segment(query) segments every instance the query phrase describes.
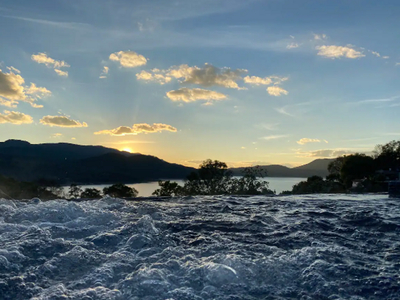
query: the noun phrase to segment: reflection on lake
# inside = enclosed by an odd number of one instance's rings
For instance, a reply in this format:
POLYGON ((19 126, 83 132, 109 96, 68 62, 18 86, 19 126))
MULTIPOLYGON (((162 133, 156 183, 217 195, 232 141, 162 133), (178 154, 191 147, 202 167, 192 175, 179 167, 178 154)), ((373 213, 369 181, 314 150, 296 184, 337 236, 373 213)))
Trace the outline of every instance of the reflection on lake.
MULTIPOLYGON (((301 181, 305 181, 306 178, 282 177, 268 177, 264 179, 269 182, 269 188, 274 191, 278 194, 285 190, 290 190, 291 192, 293 186, 301 181)), ((127 184, 127 186, 136 188, 135 189, 139 192, 138 196, 146 197, 151 195, 159 186, 157 181, 154 182, 127 184)), ((112 185, 110 184, 104 184, 102 185, 83 185, 81 189, 90 188, 95 188, 101 190, 105 187, 112 185)), ((184 180, 170 180, 176 182, 180 185, 184 186, 184 180)), ((65 190, 68 191, 69 187, 65 187, 65 190)))

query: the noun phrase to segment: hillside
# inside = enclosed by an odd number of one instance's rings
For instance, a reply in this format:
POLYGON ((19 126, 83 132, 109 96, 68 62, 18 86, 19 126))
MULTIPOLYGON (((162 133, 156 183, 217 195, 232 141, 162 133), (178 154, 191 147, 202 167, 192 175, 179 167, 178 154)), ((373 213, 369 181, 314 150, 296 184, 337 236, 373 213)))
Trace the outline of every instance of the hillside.
POLYGON ((129 183, 167 179, 182 179, 195 169, 176 164, 169 163, 153 156, 138 154, 131 154, 113 149, 100 146, 85 146, 65 143, 49 144, 31 144, 24 141, 10 140, 5 142, 0 142, 0 174, 24 181, 53 180, 61 184, 77 183, 81 184, 102 183, 113 183, 118 182, 129 183))
MULTIPOLYGON (((267 170, 267 177, 300 177, 304 178, 309 177, 315 175, 323 177, 326 177, 328 174, 327 168, 329 163, 335 159, 317 159, 309 163, 298 167, 290 168, 284 166, 278 165, 272 165, 260 166, 262 170, 267 170)), ((238 176, 242 174, 244 168, 233 168, 229 169, 233 172, 233 174, 238 176)))

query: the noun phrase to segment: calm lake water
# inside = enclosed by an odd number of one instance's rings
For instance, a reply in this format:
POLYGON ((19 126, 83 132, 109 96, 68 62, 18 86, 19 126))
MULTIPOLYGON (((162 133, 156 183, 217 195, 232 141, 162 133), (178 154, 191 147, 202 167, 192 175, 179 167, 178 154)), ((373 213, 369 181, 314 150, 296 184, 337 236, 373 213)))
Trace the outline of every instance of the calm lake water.
MULTIPOLYGON (((264 179, 269 182, 269 187, 271 190, 275 190, 277 194, 278 194, 285 190, 292 190, 292 186, 302 181, 308 180, 305 178, 283 177, 269 177, 264 179)), ((127 186, 135 188, 139 193, 138 197, 139 196, 145 197, 150 196, 159 187, 157 181, 154 182, 127 184, 127 186)), ((110 184, 104 184, 102 185, 83 185, 81 189, 90 188, 95 188, 101 190, 105 187, 112 185, 110 184)), ((171 180, 176 182, 181 185, 184 185, 184 180, 171 180)), ((68 192, 69 187, 65 187, 65 191, 68 192)))

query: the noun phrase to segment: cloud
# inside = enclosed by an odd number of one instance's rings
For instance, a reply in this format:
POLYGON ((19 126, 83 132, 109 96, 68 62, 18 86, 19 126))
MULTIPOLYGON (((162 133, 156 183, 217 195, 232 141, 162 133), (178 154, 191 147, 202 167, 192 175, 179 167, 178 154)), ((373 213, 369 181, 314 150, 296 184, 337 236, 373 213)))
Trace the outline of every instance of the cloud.
POLYGON ((301 154, 307 157, 319 157, 330 158, 334 158, 345 155, 351 154, 354 153, 346 150, 337 149, 339 150, 319 150, 308 152, 298 152, 298 154, 301 154))
POLYGON ((13 111, 9 111, 5 110, 3 115, 0 112, 0 124, 9 123, 18 125, 23 124, 29 124, 33 122, 33 118, 30 116, 23 113, 13 111))
POLYGON ((12 67, 7 67, 7 69, 11 72, 19 74, 21 73, 21 71, 11 66, 12 67))
POLYGON ((147 60, 144 56, 137 53, 133 51, 121 51, 113 53, 108 58, 113 61, 118 61, 122 67, 128 68, 132 68, 144 65, 146 65, 147 61, 147 60))
POLYGON ((45 64, 48 68, 53 68, 56 73, 60 76, 68 77, 68 72, 60 70, 60 68, 66 67, 70 67, 71 66, 64 61, 59 61, 54 59, 50 57, 45 53, 42 52, 37 54, 33 54, 31 57, 32 60, 40 64, 45 64))
POLYGON ((167 92, 167 97, 173 101, 194 102, 194 101, 203 100, 207 101, 216 100, 223 100, 227 98, 227 96, 221 93, 213 91, 197 88, 190 89, 188 88, 180 88, 180 89, 167 92))
POLYGON ((317 46, 316 48, 319 52, 318 51, 318 55, 333 59, 337 58, 344 57, 352 59, 360 58, 366 56, 361 52, 357 51, 354 49, 350 47, 345 47, 332 45, 328 46, 324 45, 322 46, 317 46))
POLYGON ((300 47, 299 46, 299 44, 295 43, 291 43, 286 46, 287 49, 292 49, 300 47))
POLYGON ((280 84, 285 81, 288 80, 288 77, 271 76, 262 78, 261 77, 253 76, 247 76, 243 78, 244 82, 249 84, 256 85, 263 85, 280 84))
POLYGON ((142 124, 135 124, 131 127, 125 126, 121 126, 117 128, 109 130, 104 130, 93 133, 97 135, 104 134, 115 136, 136 135, 140 133, 154 133, 164 131, 177 132, 176 128, 170 125, 159 123, 155 123, 152 125, 144 123, 140 123, 142 124))
POLYGON ((200 85, 205 87, 218 86, 235 89, 245 89, 241 87, 240 88, 237 82, 242 79, 241 75, 247 72, 247 70, 241 69, 232 70, 229 68, 218 68, 213 66, 209 64, 205 64, 204 68, 200 68, 196 66, 190 67, 187 65, 180 65, 180 66, 171 68, 166 75, 179 79, 184 79, 180 82, 183 84, 195 84, 200 85))
POLYGON ((377 57, 381 57, 381 56, 378 52, 374 51, 370 51, 371 53, 377 57))
POLYGON ((107 78, 107 75, 109 71, 109 67, 105 66, 104 65, 102 72, 99 77, 100 79, 104 79, 107 78))
POLYGON ((307 144, 308 143, 315 143, 315 142, 319 143, 322 142, 318 139, 303 138, 298 141, 297 142, 298 144, 303 145, 307 144))
POLYGON ((267 91, 270 95, 275 96, 287 95, 288 93, 289 92, 280 87, 276 86, 272 86, 267 88, 267 91))
POLYGON ((317 40, 325 40, 327 39, 327 35, 325 34, 319 34, 321 35, 317 34, 314 34, 314 39, 317 40))
POLYGON ((136 78, 139 80, 148 81, 146 82, 152 81, 156 82, 162 85, 171 81, 172 79, 171 77, 161 74, 147 72, 147 71, 144 70, 136 74, 136 78))
POLYGON ((59 133, 55 133, 51 135, 51 138, 60 138, 64 135, 60 133, 59 133))
POLYGON ((267 136, 259 138, 259 139, 264 140, 271 140, 284 138, 289 136, 287 135, 269 135, 271 136, 267 136))
POLYGON ((80 121, 73 120, 66 116, 53 116, 47 115, 49 116, 44 116, 40 121, 43 125, 47 125, 53 127, 53 126, 60 127, 88 127, 87 123, 83 122, 83 123, 78 122, 80 121))
POLYGON ((288 112, 287 112, 286 108, 287 110, 287 106, 286 106, 279 108, 275 108, 276 111, 282 114, 289 116, 294 117, 294 115, 288 112))
POLYGON ((30 86, 26 86, 24 78, 19 74, 13 73, 13 67, 9 67, 9 73, 3 73, 0 68, 0 104, 9 107, 16 107, 19 101, 30 103, 32 107, 43 107, 36 104, 35 101, 45 96, 51 95, 50 91, 43 87, 38 87, 32 82, 30 86))
POLYGON ((400 63, 396 63, 395 66, 400 66, 400 63))
POLYGON ((53 70, 60 76, 68 77, 68 72, 67 71, 63 71, 58 69, 53 70))
POLYGON ((399 95, 388 98, 375 99, 371 99, 363 100, 353 102, 349 102, 348 104, 353 105, 359 105, 371 103, 379 103, 392 102, 400 98, 400 95, 399 95))

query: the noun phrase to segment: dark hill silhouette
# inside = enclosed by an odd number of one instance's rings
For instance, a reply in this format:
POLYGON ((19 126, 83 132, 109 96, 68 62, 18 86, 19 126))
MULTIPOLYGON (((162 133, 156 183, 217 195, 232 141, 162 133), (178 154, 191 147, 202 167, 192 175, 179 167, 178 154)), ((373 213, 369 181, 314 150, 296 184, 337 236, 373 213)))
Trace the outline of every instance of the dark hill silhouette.
POLYGON ((48 144, 31 144, 24 141, 12 140, 0 143, 0 174, 11 177, 21 181, 37 181, 41 179, 53 180, 61 184, 77 183, 81 184, 98 183, 113 183, 118 182, 129 183, 167 179, 182 179, 195 169, 176 164, 172 164, 153 156, 138 154, 132 154, 101 146, 86 146, 66 143, 48 144))
MULTIPOLYGON (((289 168, 284 166, 278 165, 272 165, 260 166, 261 169, 266 170, 269 177, 301 177, 305 178, 310 177, 315 175, 325 177, 329 174, 327 168, 329 163, 335 159, 317 159, 309 163, 298 167, 293 168, 289 168)), ((235 176, 242 175, 244 168, 233 168, 229 170, 231 170, 235 176)))
MULTIPOLYGON (((152 181, 163 179, 183 179, 195 169, 176 164, 169 163, 156 157, 137 153, 133 154, 101 146, 89 146, 64 143, 31 144, 25 141, 15 140, 0 142, 0 174, 21 181, 38 181, 42 179, 53 180, 60 184, 68 184, 73 183, 84 184, 130 183, 152 181)), ((266 169, 269 177, 309 177, 315 175, 324 177, 328 174, 327 165, 334 159, 317 159, 308 164, 294 168, 277 165, 262 166, 261 168, 266 169)), ((243 168, 231 169, 235 175, 242 175, 243 168)))

